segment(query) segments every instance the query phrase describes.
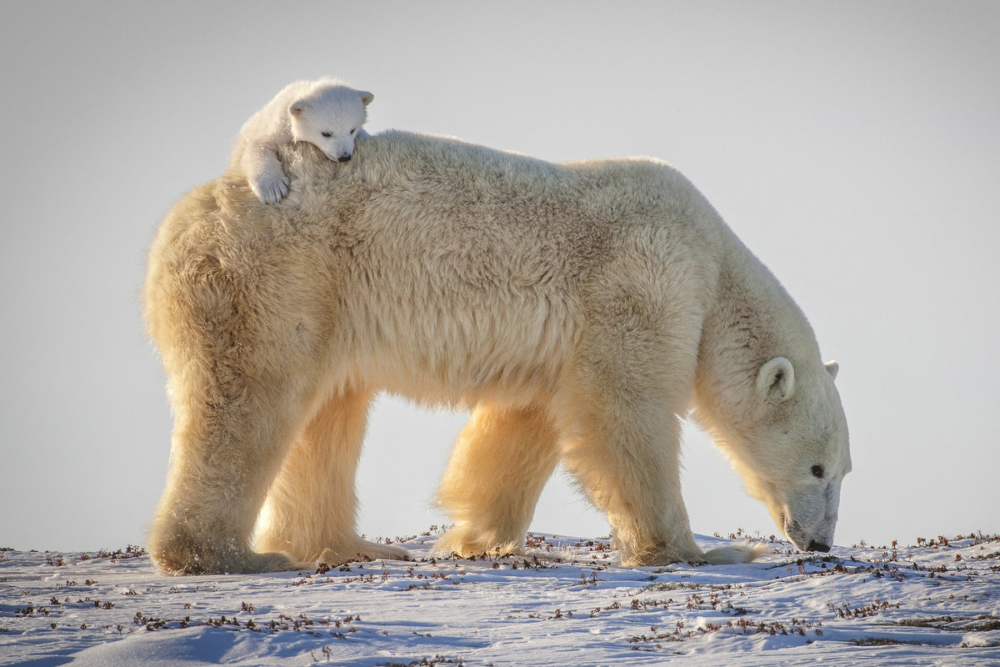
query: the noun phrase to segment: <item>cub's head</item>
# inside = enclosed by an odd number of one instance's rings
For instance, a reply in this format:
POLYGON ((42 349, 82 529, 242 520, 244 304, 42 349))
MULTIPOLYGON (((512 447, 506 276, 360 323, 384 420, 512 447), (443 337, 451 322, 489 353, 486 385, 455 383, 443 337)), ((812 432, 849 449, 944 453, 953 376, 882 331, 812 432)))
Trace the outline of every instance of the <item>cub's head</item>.
POLYGON ((779 357, 767 362, 760 368, 749 398, 754 418, 727 431, 720 444, 744 480, 749 493, 765 503, 778 526, 797 548, 804 551, 828 551, 833 543, 843 478, 851 469, 847 422, 834 381, 839 367, 836 362, 794 365, 787 359, 779 357))
POLYGON ((349 161, 353 153, 355 140, 367 118, 367 107, 373 99, 372 93, 358 90, 342 85, 333 83, 321 86, 293 102, 288 110, 294 140, 312 143, 323 151, 330 160, 341 162, 349 161))

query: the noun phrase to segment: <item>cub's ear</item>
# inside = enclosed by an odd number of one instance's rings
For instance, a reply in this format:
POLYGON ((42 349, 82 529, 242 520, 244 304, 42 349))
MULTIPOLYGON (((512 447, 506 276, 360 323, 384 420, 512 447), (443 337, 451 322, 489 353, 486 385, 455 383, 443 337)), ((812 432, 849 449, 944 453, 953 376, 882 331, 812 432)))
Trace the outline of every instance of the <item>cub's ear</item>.
POLYGON ((361 91, 360 95, 364 106, 368 106, 373 100, 375 96, 371 93, 366 91, 361 91))
POLYGON ((300 116, 304 111, 307 105, 305 101, 300 99, 292 103, 289 108, 288 111, 291 116, 296 117, 300 116))
POLYGON ((835 380, 839 370, 839 364, 835 361, 831 361, 827 363, 826 362, 825 367, 831 378, 835 380))
POLYGON ((789 399, 793 393, 795 385, 794 374, 794 369, 790 361, 782 357, 777 357, 765 363, 760 369, 757 380, 757 391, 763 395, 780 402, 789 399))

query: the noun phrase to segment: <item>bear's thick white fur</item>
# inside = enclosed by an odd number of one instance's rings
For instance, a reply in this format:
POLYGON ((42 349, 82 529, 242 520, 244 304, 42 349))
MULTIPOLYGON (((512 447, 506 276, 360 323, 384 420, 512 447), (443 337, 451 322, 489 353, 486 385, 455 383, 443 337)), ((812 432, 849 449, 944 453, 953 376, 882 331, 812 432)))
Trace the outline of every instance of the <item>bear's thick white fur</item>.
POLYGON ((541 488, 560 460, 611 524, 623 564, 650 565, 678 561, 738 562, 754 558, 755 548, 738 545, 703 553, 694 541, 681 494, 679 470, 680 420, 692 407, 788 536, 802 549, 831 545, 841 479, 850 467, 846 422, 832 378, 804 316, 768 270, 747 250, 695 188, 678 172, 656 160, 626 159, 554 164, 452 140, 393 131, 360 140, 354 161, 337 165, 307 144, 281 146, 280 155, 296 185, 278 206, 261 205, 237 168, 186 195, 165 218, 151 251, 145 293, 147 326, 163 357, 176 421, 167 486, 152 527, 149 546, 156 565, 166 572, 258 572, 366 557, 400 557, 401 549, 361 541, 355 530, 355 474, 370 402, 377 391, 390 391, 424 403, 471 407, 472 417, 456 444, 437 498, 455 522, 438 547, 464 555, 521 548, 541 488))
POLYGON ((230 159, 231 165, 240 165, 252 190, 262 203, 276 203, 287 194, 290 181, 284 172, 277 154, 279 147, 294 142, 308 142, 318 147, 330 160, 343 162, 350 159, 353 153, 355 140, 364 131, 362 125, 367 121, 367 107, 373 100, 372 93, 354 89, 334 79, 325 78, 313 81, 298 81, 288 85, 242 126, 230 159))

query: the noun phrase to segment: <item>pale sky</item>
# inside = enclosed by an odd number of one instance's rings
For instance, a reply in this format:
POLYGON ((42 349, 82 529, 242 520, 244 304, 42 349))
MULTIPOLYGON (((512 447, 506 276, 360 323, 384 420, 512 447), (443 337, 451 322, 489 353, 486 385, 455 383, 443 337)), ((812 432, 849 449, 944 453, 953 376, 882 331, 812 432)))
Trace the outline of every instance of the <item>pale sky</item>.
MULTIPOLYGON (((290 80, 332 75, 375 93, 367 127, 443 134, 552 161, 632 155, 663 158, 685 173, 788 289, 812 322, 825 357, 841 362, 838 383, 851 430, 854 471, 844 482, 836 543, 884 543, 976 531, 1000 533, 1000 206, 1000 2, 763 2, 245 3, 34 2, 0 4, 0 174, 4 199, 0 235, 0 547, 84 551, 145 543, 147 526, 165 481, 171 424, 162 370, 141 325, 139 297, 146 252, 160 219, 185 190, 220 175, 241 124, 290 80)), ((415 534, 446 519, 430 507, 433 493, 465 414, 421 411, 394 399, 382 399, 373 413, 359 479, 360 531, 371 537, 415 534)), ((695 533, 779 533, 763 505, 747 496, 740 480, 704 435, 688 430, 685 437, 684 493, 695 533)), ((557 473, 541 499, 532 529, 588 537, 608 534, 607 522, 557 473)))

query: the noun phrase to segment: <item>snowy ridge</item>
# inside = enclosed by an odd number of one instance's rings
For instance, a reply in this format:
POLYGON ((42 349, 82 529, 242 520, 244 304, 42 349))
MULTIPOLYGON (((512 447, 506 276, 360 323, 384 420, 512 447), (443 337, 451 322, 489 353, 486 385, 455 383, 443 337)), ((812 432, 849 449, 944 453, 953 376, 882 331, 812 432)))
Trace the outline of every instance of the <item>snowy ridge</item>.
MULTIPOLYGON (((92 554, 0 551, 0 664, 54 667, 58 665, 290 665, 331 664, 363 667, 413 665, 657 665, 683 655, 687 665, 810 665, 821 659, 827 664, 930 665, 1000 665, 1000 537, 979 535, 923 541, 915 547, 839 547, 821 556, 799 554, 783 541, 770 542, 771 554, 748 565, 622 568, 606 540, 530 535, 527 555, 473 559, 431 558, 432 533, 403 540, 414 561, 374 561, 309 572, 173 578, 157 575, 142 548, 92 554)), ((699 537, 702 548, 718 547, 724 539, 699 537)))

